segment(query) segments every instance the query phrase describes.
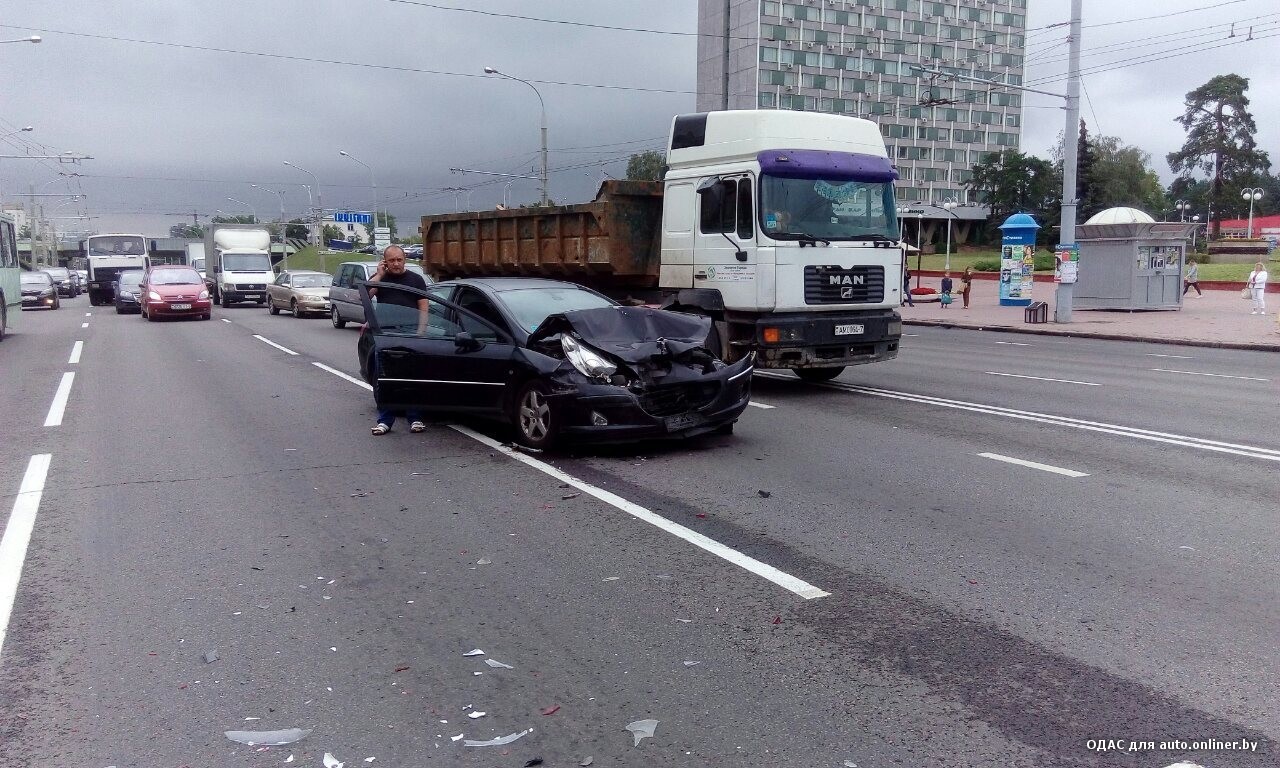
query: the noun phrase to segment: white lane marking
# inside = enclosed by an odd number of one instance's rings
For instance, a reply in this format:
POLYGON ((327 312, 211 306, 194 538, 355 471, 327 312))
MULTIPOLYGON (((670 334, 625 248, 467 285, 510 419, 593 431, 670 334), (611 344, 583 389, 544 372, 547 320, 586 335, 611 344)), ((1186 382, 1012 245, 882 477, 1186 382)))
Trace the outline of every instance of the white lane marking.
POLYGON ((901 334, 905 337, 917 337, 921 334, 901 334))
POLYGON ((13 505, 3 537, 0 541, 0 663, 2 658, 5 637, 36 516, 44 488, 52 454, 38 454, 31 457, 13 505))
POLYGON ((296 356, 298 353, 272 341, 260 335, 254 334, 253 338, 280 350, 292 356, 296 356))
POLYGON ((221 321, 225 323, 231 323, 232 321, 228 319, 225 318, 221 318, 221 321))
POLYGON ((332 374, 348 381, 367 390, 372 391, 373 387, 370 384, 336 369, 319 362, 312 362, 313 365, 332 374))
POLYGON ((1145 356, 1150 356, 1160 358, 1190 359, 1194 359, 1193 357, 1180 355, 1164 354, 1146 353, 1145 356))
POLYGON ((994 341, 995 344, 1005 345, 1022 346, 1032 346, 1028 343, 1004 341, 994 341))
POLYGON ((1229 375, 1200 372, 1153 368, 1152 371, 1174 373, 1181 374, 1233 379, 1266 382, 1270 381, 1270 379, 1262 378, 1229 375))
POLYGON ((44 424, 45 427, 61 426, 75 375, 74 372, 65 372, 56 391, 44 424))
POLYGON ((760 402, 754 400, 750 400, 748 404, 753 407, 764 409, 775 409, 777 406, 770 405, 760 402))
POLYGON ((1067 380, 1052 378, 998 372, 986 371, 986 375, 992 375, 1052 382, 1074 384, 1092 386, 1102 386, 1096 383, 1072 380, 1067 380))
MULTIPOLYGON (((1280 450, 1193 437, 1177 434, 1091 421, 1037 412, 1024 411, 983 404, 835 382, 824 382, 809 385, 886 398, 969 411, 1008 418, 1073 428, 1229 454, 1280 462, 1280 450)), ((757 376, 796 383, 798 379, 785 375, 757 372, 757 376)))
POLYGON ((784 588, 805 599, 825 597, 831 594, 798 578, 739 552, 706 536, 665 518, 639 505, 590 484, 546 463, 463 426, 450 424, 451 428, 511 458, 572 486, 616 508, 784 588))
POLYGON ((84 322, 81 326, 82 329, 90 327, 88 322, 84 322))
POLYGON ((1087 477, 1088 473, 1081 472, 1036 462, 992 453, 985 452, 977 454, 978 456, 1002 462, 1040 470, 1074 478, 1087 477))
POLYGON ((84 342, 78 339, 74 344, 68 363, 69 364, 78 364, 82 354, 84 342))
POLYGON ((86 312, 85 315, 85 317, 91 317, 92 315, 92 313, 90 312, 86 312))

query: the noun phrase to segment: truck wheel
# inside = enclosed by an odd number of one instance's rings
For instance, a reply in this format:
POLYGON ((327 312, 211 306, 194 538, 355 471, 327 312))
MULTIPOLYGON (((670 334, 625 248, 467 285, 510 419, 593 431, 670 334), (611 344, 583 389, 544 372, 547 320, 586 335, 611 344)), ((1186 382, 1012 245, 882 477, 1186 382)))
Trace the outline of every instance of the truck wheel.
POLYGON ((541 450, 548 450, 554 446, 557 441, 559 428, 559 417, 547 396, 547 388, 539 380, 530 382, 523 387, 516 401, 514 418, 518 442, 528 447, 541 450))
POLYGON ((220 292, 221 306, 225 309, 229 309, 231 305, 230 298, 226 292, 220 292))
POLYGON ((345 328, 346 322, 341 316, 336 305, 331 308, 331 321, 334 328, 339 329, 345 328))
POLYGON ((824 382, 829 381, 835 378, 844 370, 844 366, 837 367, 817 368, 803 368, 793 369, 794 373, 802 380, 808 382, 824 382))
POLYGON ((270 315, 278 315, 280 311, 273 300, 268 296, 267 303, 267 307, 270 315))

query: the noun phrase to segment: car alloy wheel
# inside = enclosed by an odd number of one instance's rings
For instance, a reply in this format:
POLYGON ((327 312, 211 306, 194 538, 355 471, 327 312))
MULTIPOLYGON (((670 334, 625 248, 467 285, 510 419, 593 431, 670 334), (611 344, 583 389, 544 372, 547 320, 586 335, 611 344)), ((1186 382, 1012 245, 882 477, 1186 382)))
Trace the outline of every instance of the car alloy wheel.
POLYGON ((528 384, 521 392, 517 405, 516 419, 520 442, 529 447, 541 449, 549 448, 556 441, 558 426, 557 417, 543 385, 536 381, 528 384))
POLYGON ((299 307, 299 305, 296 299, 292 299, 291 302, 291 311, 294 318, 302 318, 302 313, 299 307))
POLYGON ((270 315, 278 315, 280 310, 276 305, 274 301, 268 295, 267 303, 267 307, 270 315))
POLYGON ((336 305, 331 308, 331 321, 334 328, 341 329, 345 327, 346 321, 342 319, 337 307, 336 305))

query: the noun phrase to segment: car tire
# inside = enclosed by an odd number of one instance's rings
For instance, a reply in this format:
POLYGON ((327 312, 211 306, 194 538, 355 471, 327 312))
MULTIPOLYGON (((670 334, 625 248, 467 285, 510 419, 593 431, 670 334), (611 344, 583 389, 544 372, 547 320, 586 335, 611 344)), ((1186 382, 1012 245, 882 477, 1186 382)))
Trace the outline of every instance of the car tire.
POLYGON ((117 305, 116 308, 116 314, 120 315, 124 314, 124 310, 121 306, 117 305))
POLYGON ((278 315, 280 311, 274 301, 268 296, 267 303, 267 307, 270 315, 278 315))
POLYGON ((54 299, 54 303, 51 308, 51 310, 56 310, 60 309, 61 303, 59 296, 55 295, 54 299))
POLYGON ((294 299, 295 300, 291 300, 290 305, 291 313, 295 319, 300 319, 303 315, 299 308, 298 302, 294 299))
POLYGON ((3 293, 0 293, 0 341, 3 341, 6 335, 7 329, 7 306, 5 303, 3 293))
POLYGON ((556 445, 559 435, 559 416, 549 399, 546 385, 539 380, 529 382, 521 389, 514 406, 513 422, 516 430, 517 441, 527 447, 540 450, 549 450, 556 445))
POLYGON ((332 324, 335 329, 343 329, 346 325, 346 321, 341 316, 337 306, 333 306, 331 309, 331 320, 332 324))
POLYGON ((231 306, 231 302, 229 296, 224 292, 220 293, 221 302, 221 306, 225 309, 229 309, 231 306))
POLYGON ((812 383, 817 383, 829 381, 837 377, 844 370, 844 366, 836 366, 838 367, 816 368, 807 368, 793 369, 794 372, 801 380, 812 383))
POLYGON ((200 319, 204 321, 207 321, 212 319, 212 317, 211 313, 203 313, 205 314, 201 315, 200 319))

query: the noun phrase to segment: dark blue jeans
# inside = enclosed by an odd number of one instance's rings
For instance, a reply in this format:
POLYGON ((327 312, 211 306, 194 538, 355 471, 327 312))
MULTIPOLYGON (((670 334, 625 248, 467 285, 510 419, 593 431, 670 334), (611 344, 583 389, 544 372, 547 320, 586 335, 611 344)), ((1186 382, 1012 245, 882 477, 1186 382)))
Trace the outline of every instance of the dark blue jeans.
POLYGON ((375 404, 378 410, 377 423, 384 424, 390 427, 394 425, 397 417, 402 415, 411 422, 424 420, 422 414, 418 409, 397 409, 384 407, 379 400, 379 388, 377 383, 380 373, 376 357, 373 361, 373 370, 375 404))

